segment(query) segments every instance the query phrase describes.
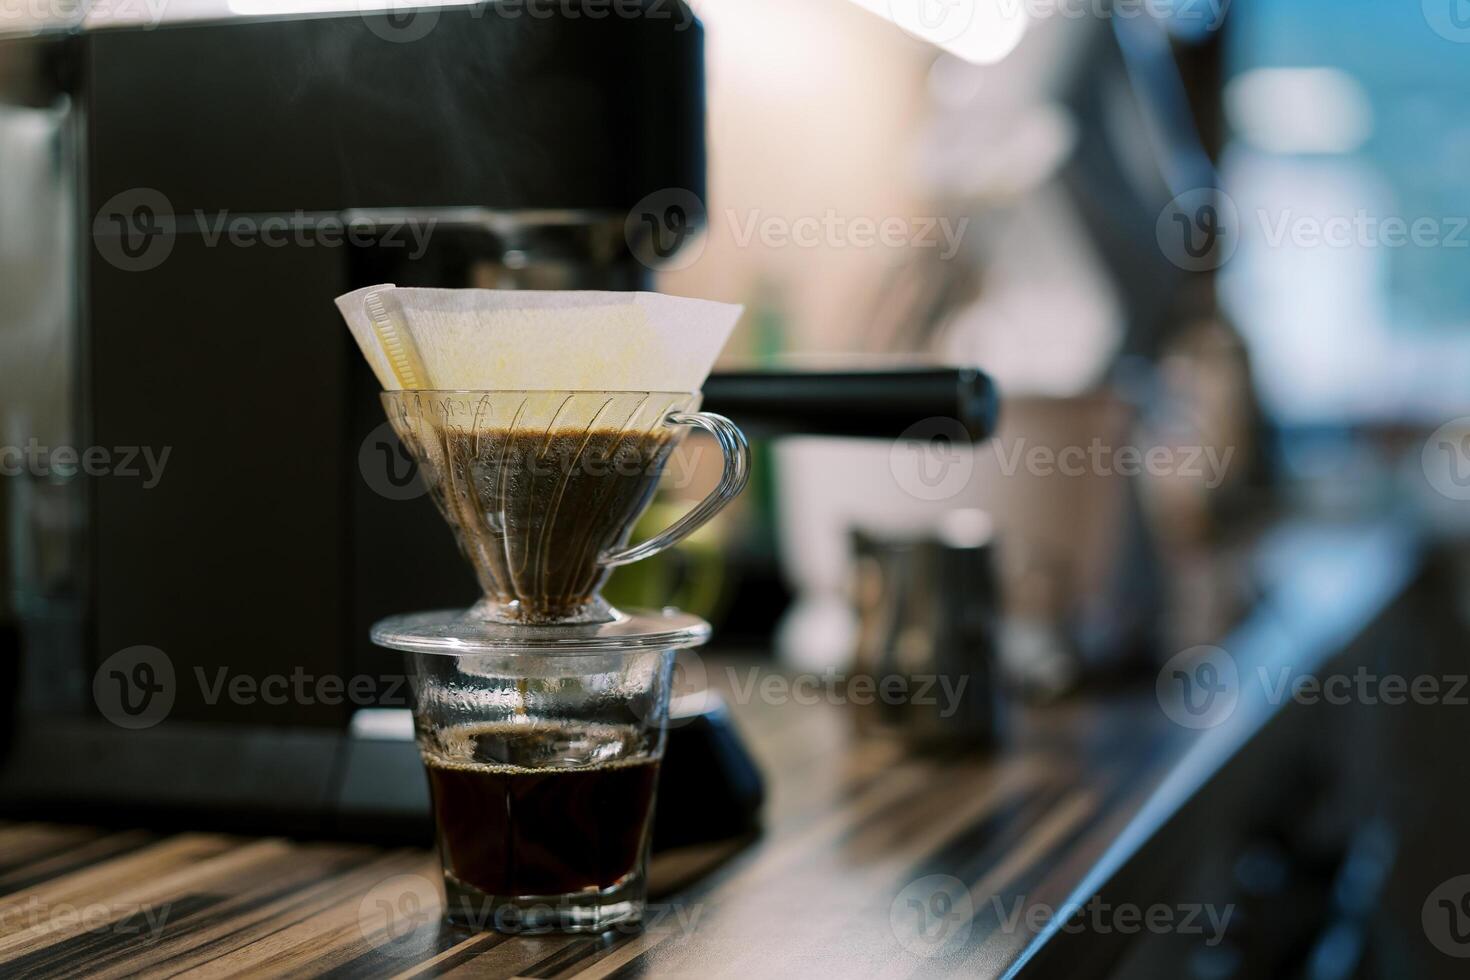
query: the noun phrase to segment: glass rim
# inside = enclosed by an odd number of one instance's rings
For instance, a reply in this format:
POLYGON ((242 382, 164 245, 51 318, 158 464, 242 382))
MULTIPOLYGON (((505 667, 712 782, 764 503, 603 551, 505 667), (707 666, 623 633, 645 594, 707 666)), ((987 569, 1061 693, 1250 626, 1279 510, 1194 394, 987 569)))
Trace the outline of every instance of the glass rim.
POLYGON ((374 624, 369 635, 374 645, 406 653, 456 657, 484 655, 503 656, 556 656, 579 657, 625 654, 696 647, 707 642, 712 632, 710 624, 698 616, 670 607, 659 610, 614 610, 611 621, 573 624, 510 624, 476 618, 463 609, 422 612, 388 617, 374 624))

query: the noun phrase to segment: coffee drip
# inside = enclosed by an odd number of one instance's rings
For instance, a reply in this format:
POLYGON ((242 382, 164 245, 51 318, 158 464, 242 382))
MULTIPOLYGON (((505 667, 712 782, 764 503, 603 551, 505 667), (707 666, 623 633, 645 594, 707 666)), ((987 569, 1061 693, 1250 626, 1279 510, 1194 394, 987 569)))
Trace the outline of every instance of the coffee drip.
POLYGON ((495 622, 525 624, 605 622, 614 615, 598 593, 612 568, 605 560, 625 544, 636 521, 652 499, 666 463, 686 428, 665 423, 666 416, 695 409, 699 397, 689 394, 570 392, 497 392, 455 393, 406 391, 383 395, 388 416, 401 440, 419 464, 420 474, 475 572, 485 597, 470 614, 495 622))

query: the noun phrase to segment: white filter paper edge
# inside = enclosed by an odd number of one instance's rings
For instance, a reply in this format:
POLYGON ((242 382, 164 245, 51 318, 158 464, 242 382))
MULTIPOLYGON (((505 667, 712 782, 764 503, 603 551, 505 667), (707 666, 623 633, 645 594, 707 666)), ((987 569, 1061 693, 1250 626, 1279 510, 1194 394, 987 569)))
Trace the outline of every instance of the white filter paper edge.
POLYGON ((384 287, 366 287, 338 297, 335 301, 356 343, 382 386, 386 390, 396 390, 399 386, 389 361, 378 342, 375 329, 365 304, 366 297, 375 290, 384 287))
POLYGON ((444 390, 580 390, 699 391, 744 310, 741 306, 654 293, 400 288, 385 284, 358 290, 338 298, 337 304, 379 380, 388 391, 401 387, 383 351, 363 301, 375 291, 415 345, 431 387, 444 390))

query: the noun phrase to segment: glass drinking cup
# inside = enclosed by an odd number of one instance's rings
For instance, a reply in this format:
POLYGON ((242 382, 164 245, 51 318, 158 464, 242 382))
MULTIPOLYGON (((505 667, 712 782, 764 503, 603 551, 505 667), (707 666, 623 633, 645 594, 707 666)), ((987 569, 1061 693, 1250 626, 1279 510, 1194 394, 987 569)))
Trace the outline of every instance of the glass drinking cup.
POLYGON ((625 652, 410 654, 416 736, 428 773, 450 922, 503 932, 596 931, 641 920, 645 905, 647 860, 659 764, 663 754, 674 650, 662 649, 625 652))

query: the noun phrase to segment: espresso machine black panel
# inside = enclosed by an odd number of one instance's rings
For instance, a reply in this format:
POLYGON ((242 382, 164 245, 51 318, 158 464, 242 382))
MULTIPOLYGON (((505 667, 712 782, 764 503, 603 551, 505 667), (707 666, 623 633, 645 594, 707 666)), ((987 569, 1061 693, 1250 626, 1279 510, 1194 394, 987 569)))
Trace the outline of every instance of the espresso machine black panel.
POLYGON ((643 196, 663 188, 685 188, 702 195, 704 183, 702 31, 686 7, 650 0, 618 10, 643 9, 644 16, 578 16, 580 3, 550 5, 535 14, 494 4, 436 9, 428 28, 405 32, 386 15, 229 22, 95 33, 77 40, 75 69, 86 87, 91 193, 99 206, 113 195, 145 186, 163 191, 179 215, 227 210, 233 215, 395 208, 627 211, 643 196))
POLYGON ((421 777, 410 768, 395 777, 402 741, 374 728, 374 707, 406 704, 397 658, 370 647, 367 625, 393 611, 468 602, 473 586, 428 498, 400 471, 372 378, 331 304, 334 296, 369 282, 507 288, 644 288, 649 279, 625 219, 640 200, 670 187, 704 197, 702 29, 683 4, 652 0, 593 17, 576 2, 545 10, 484 3, 384 14, 266 19, 243 17, 153 26, 50 30, 0 40, 0 446, 36 447, 20 474, 0 480, 0 656, 19 679, 0 694, 13 718, 0 767, 0 806, 32 814, 87 804, 97 813, 235 813, 243 820, 266 816, 283 829, 336 831, 355 817, 393 816, 392 784, 408 786, 405 814, 422 820, 421 777), (59 448, 95 452, 80 466, 59 448))

